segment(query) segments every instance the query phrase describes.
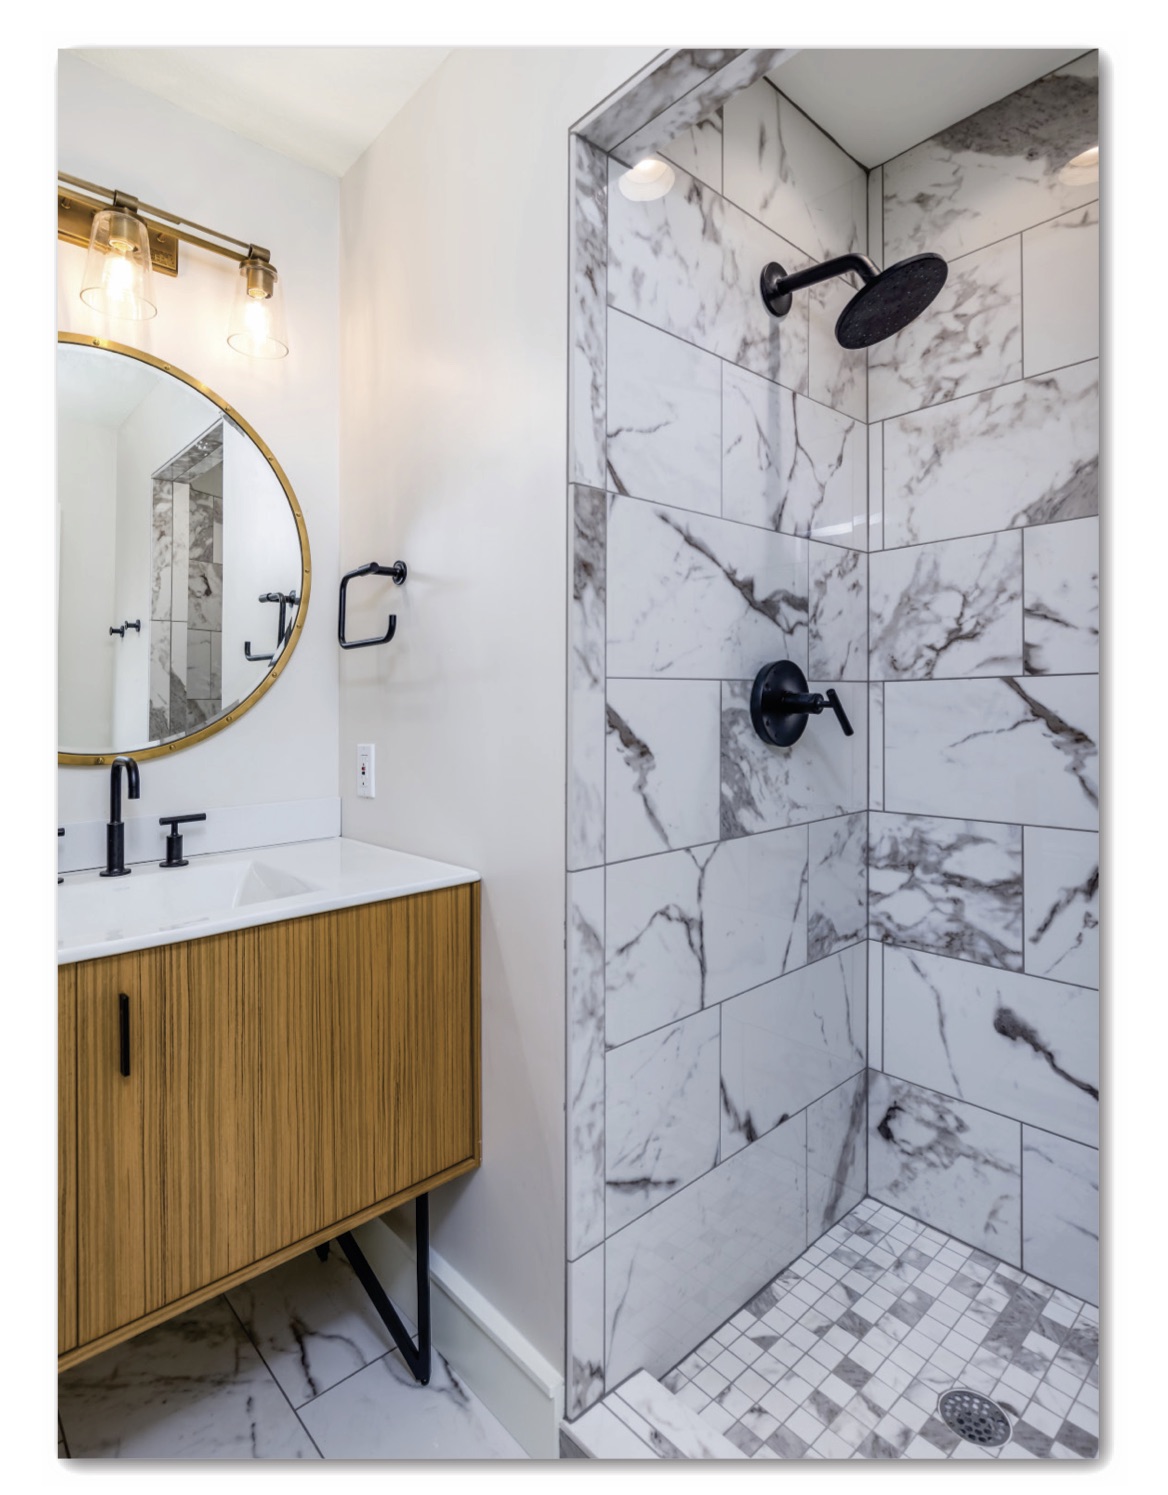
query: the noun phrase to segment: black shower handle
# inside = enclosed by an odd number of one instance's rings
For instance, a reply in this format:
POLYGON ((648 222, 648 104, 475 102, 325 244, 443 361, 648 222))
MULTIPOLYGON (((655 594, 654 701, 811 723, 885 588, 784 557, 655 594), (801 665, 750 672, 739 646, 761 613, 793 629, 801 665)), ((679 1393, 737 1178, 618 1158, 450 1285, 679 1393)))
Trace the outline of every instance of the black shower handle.
POLYGON ((854 731, 836 691, 829 687, 825 693, 827 701, 834 712, 845 735, 850 737, 854 735, 854 731))

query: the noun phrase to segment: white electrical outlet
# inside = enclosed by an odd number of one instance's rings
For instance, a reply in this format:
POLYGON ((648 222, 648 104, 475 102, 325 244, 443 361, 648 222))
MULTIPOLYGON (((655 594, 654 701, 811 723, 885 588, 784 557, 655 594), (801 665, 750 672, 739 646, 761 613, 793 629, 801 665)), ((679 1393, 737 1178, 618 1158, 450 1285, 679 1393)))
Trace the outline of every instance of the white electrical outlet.
POLYGON ((375 744, 368 743, 357 745, 357 797, 375 798, 375 744))

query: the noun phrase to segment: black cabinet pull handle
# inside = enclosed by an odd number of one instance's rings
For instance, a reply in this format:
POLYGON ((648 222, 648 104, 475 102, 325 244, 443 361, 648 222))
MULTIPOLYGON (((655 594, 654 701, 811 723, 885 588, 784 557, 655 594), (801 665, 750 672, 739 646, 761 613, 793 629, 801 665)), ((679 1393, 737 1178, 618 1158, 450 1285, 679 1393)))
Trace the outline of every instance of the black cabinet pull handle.
POLYGON ((119 1006, 119 1038, 120 1072, 123 1077, 130 1077, 130 1019, 128 994, 119 994, 118 1002, 119 1006))

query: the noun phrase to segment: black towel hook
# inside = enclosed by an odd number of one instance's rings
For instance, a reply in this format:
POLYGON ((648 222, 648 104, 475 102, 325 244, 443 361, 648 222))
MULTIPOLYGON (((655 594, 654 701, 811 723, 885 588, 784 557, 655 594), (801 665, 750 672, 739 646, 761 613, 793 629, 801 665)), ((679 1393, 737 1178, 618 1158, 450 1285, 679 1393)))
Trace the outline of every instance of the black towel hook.
POLYGON ((392 640, 396 631, 397 620, 396 615, 389 615, 385 636, 347 642, 345 634, 347 592, 348 583, 354 578, 369 575, 390 576, 395 585, 401 586, 407 578, 407 565, 400 560, 387 567, 375 562, 371 562, 344 575, 340 583, 338 611, 338 642, 343 649, 353 649, 385 644, 392 640))

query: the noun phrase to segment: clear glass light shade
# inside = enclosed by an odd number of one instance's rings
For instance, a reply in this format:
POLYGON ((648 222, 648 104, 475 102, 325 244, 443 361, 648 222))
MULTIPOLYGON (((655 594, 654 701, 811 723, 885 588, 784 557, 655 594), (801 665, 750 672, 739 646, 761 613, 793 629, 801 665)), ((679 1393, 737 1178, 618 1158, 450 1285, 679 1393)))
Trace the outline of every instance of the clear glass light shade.
POLYGON ((227 341, 234 350, 247 356, 261 358, 278 358, 288 355, 288 347, 282 294, 276 270, 266 261, 250 259, 241 264, 229 325, 227 341))
POLYGON ((668 163, 656 158, 649 157, 638 162, 634 167, 622 174, 618 181, 619 190, 628 199, 638 201, 652 200, 665 196, 674 185, 675 173, 668 163))
POLYGON ((153 289, 151 258, 147 226, 141 219, 124 209, 115 208, 97 212, 94 216, 81 292, 83 302, 106 317, 130 320, 146 320, 156 315, 157 307, 153 289))

